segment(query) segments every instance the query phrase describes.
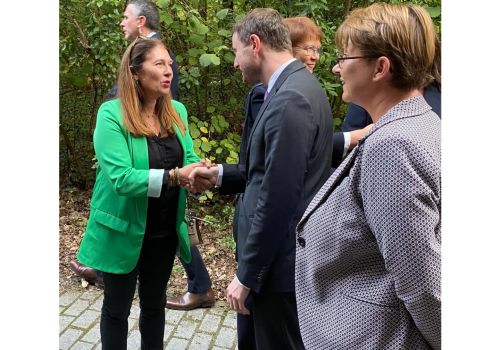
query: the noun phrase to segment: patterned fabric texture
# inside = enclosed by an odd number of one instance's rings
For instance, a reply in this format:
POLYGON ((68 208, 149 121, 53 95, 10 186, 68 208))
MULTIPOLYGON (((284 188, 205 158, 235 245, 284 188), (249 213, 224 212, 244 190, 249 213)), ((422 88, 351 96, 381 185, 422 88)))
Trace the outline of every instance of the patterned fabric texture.
POLYGON ((419 96, 402 101, 387 112, 330 177, 311 202, 297 227, 296 264, 295 280, 299 321, 304 343, 307 349, 437 349, 441 348, 441 306, 440 279, 441 233, 440 120, 423 98, 419 96))

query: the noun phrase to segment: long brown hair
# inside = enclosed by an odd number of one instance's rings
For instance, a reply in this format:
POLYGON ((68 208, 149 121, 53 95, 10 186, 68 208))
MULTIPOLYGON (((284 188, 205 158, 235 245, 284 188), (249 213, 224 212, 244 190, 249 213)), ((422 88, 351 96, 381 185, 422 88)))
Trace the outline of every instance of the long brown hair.
MULTIPOLYGON (((122 57, 119 70, 118 81, 118 97, 120 98, 123 118, 125 128, 131 132, 134 136, 149 136, 153 133, 148 127, 141 115, 143 111, 144 99, 142 89, 138 81, 134 79, 133 75, 141 70, 148 53, 154 48, 158 46, 162 46, 166 48, 162 41, 152 38, 144 38, 140 37, 129 46, 122 57)), ((155 106, 155 113, 158 117, 160 122, 161 130, 166 130, 168 134, 174 134, 174 124, 179 128, 183 135, 185 132, 185 126, 172 104, 170 94, 157 99, 155 106)))

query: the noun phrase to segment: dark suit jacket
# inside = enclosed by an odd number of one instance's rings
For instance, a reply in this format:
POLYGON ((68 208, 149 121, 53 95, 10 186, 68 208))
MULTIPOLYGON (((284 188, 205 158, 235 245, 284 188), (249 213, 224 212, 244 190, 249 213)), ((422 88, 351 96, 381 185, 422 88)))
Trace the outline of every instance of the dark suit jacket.
POLYGON ((257 116, 264 101, 264 96, 266 88, 261 82, 252 87, 246 97, 244 110, 245 116, 243 129, 241 139, 239 155, 239 162, 237 166, 240 171, 233 173, 240 176, 239 182, 234 180, 230 182, 226 181, 223 182, 224 186, 220 188, 220 194, 226 194, 243 193, 245 189, 246 178, 245 175, 245 170, 247 155, 246 153, 250 134, 252 127, 257 116))
MULTIPOLYGON (((344 137, 343 132, 349 132, 363 128, 372 123, 371 117, 365 109, 351 102, 349 105, 341 128, 342 132, 334 132, 333 137, 332 167, 336 168, 343 161, 344 137)), ((432 83, 424 88, 423 96, 427 103, 431 106, 433 111, 441 118, 441 96, 440 87, 433 83, 432 83)))
MULTIPOLYGON (((177 64, 175 55, 172 50, 168 47, 167 49, 169 54, 173 61, 171 66, 173 73, 171 84, 171 97, 175 100, 179 100, 178 83, 179 70, 177 64)), ((117 93, 117 85, 115 84, 110 90, 107 95, 105 99, 111 99, 116 97, 117 93)), ((151 37, 161 39, 161 37, 157 32, 151 37)))
POLYGON ((315 77, 307 71, 302 63, 294 61, 281 73, 261 108, 252 128, 246 153, 247 158, 244 169, 236 165, 224 165, 222 187, 242 185, 246 178, 246 183, 238 220, 237 252, 239 260, 237 275, 240 281, 255 292, 294 292, 295 244, 295 227, 311 199, 330 174, 331 152, 325 151, 332 149, 332 115, 326 94, 315 77))

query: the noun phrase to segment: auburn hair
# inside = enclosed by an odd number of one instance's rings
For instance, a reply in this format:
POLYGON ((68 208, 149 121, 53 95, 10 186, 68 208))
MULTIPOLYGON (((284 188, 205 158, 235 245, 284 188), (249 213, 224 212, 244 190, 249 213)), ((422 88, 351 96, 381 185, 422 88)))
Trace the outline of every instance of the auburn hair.
MULTIPOLYGON (((121 60, 118 77, 118 96, 120 99, 122 110, 122 114, 125 128, 131 132, 134 136, 152 136, 153 133, 147 125, 142 117, 144 102, 144 98, 142 89, 138 81, 133 76, 142 70, 142 66, 147 57, 148 53, 157 46, 161 46, 167 49, 161 40, 153 38, 148 38, 138 37, 138 39, 128 46, 121 60)), ((165 130, 169 134, 175 133, 174 126, 177 126, 183 135, 185 132, 185 126, 171 101, 171 94, 157 98, 154 111, 158 117, 160 122, 161 130, 165 130)))

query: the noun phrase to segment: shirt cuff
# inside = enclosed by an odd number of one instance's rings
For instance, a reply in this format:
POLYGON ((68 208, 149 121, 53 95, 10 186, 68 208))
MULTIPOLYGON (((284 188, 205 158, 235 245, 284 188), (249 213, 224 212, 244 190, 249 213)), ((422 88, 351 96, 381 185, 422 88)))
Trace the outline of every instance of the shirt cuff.
POLYGON ((351 140, 351 136, 350 132, 344 132, 344 148, 342 157, 344 158, 346 156, 349 149, 350 144, 351 140))
POLYGON ((156 198, 160 197, 163 182, 163 178, 165 170, 163 169, 150 169, 149 172, 149 178, 147 196, 156 198))
POLYGON ((222 184, 223 168, 222 164, 217 164, 218 170, 218 176, 216 181, 215 188, 217 188, 221 187, 222 184))
POLYGON ((245 289, 248 290, 249 290, 251 289, 247 287, 240 282, 237 276, 235 276, 237 283, 245 289))

